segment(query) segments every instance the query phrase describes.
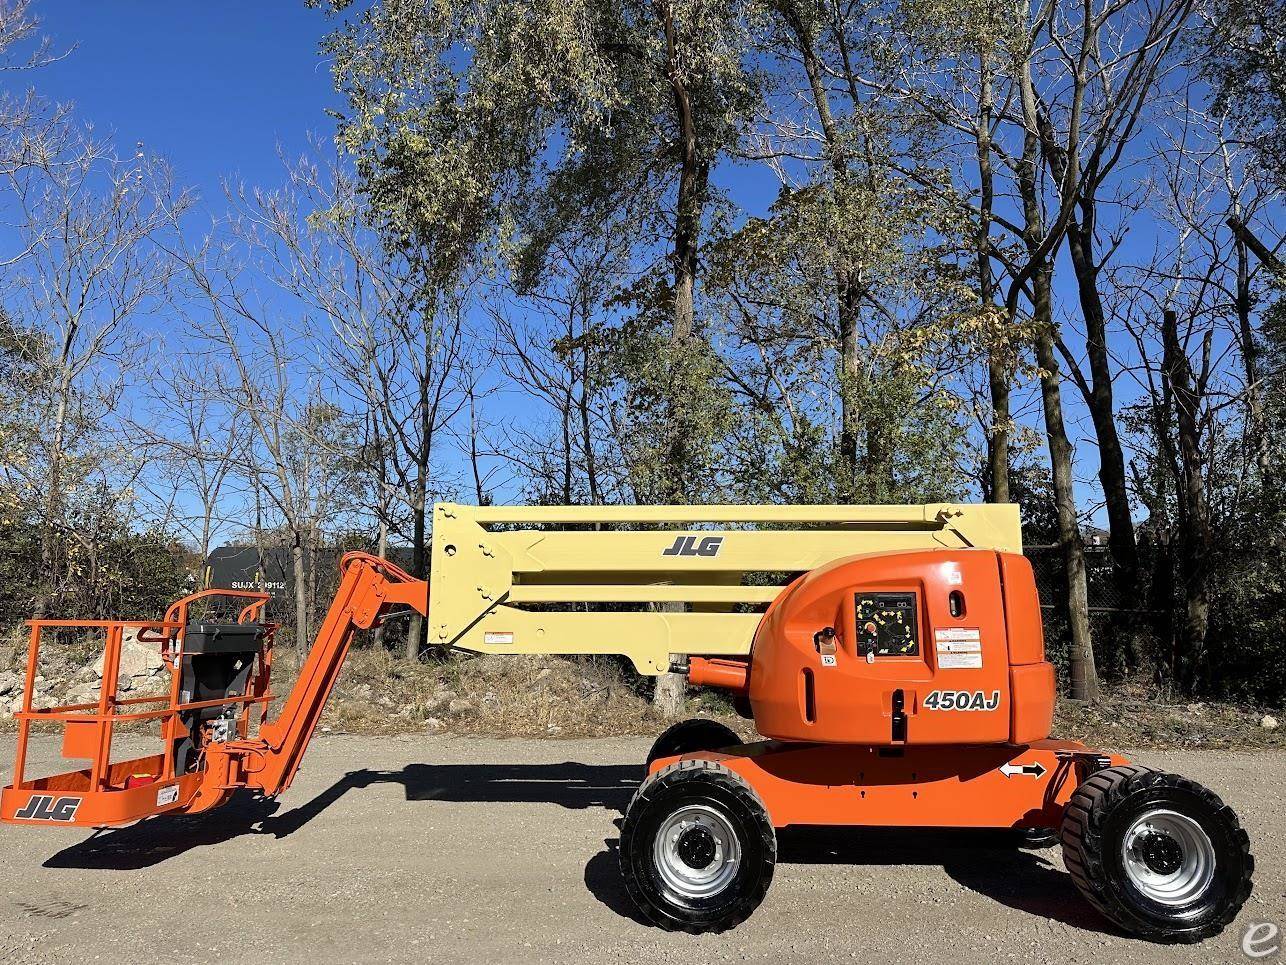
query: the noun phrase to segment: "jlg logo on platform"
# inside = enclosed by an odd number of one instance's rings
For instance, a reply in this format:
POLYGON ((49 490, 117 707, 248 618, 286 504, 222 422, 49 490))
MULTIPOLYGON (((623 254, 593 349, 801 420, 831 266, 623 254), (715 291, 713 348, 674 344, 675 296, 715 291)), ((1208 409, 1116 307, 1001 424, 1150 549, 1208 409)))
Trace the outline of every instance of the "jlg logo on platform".
POLYGON ((78 797, 60 797, 56 799, 49 795, 36 795, 29 799, 28 804, 14 813, 14 819, 68 822, 73 820, 82 799, 78 797))
POLYGON ((722 547, 723 537, 703 537, 698 543, 698 536, 678 536, 672 545, 661 553, 664 556, 699 557, 716 557, 722 547))

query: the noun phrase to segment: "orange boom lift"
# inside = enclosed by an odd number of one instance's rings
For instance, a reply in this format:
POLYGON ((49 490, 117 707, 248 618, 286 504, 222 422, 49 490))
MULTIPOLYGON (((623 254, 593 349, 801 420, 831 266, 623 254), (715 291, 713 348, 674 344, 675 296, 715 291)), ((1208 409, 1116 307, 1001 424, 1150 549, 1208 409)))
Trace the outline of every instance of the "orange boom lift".
MULTIPOLYGON (((694 684, 726 688, 765 739, 745 745, 729 728, 710 720, 684 721, 661 734, 648 757, 647 775, 626 811, 619 855, 627 889, 644 913, 662 927, 696 932, 724 930, 744 920, 762 900, 774 874, 777 830, 793 825, 1004 828, 1059 836, 1068 870, 1085 898, 1120 927, 1155 940, 1196 941, 1217 933, 1232 920, 1250 893, 1253 864, 1247 837, 1231 809, 1200 785, 1070 741, 1050 740, 1056 675, 1044 652, 1039 602, 1031 567, 1021 554, 965 545, 858 553, 816 566, 786 584, 758 620, 745 656, 713 644, 705 654, 676 654, 673 666, 694 684)), ((266 594, 212 591, 179 600, 158 623, 33 621, 14 779, 0 799, 0 819, 13 823, 99 826, 216 808, 242 788, 271 797, 289 788, 355 633, 407 608, 429 618, 429 585, 381 558, 353 552, 341 561, 342 583, 281 715, 267 722, 272 626, 261 621, 266 594), (97 703, 34 709, 31 695, 43 633, 71 626, 100 628, 106 636, 102 690, 97 703), (160 650, 173 679, 168 696, 119 699, 116 676, 124 632, 130 627, 160 650), (91 761, 88 768, 38 779, 25 776, 30 729, 39 720, 63 724, 63 756, 91 761), (129 721, 159 721, 163 750, 151 756, 112 762, 113 728, 129 721), (213 624, 189 619, 194 603, 217 594, 248 600, 235 623, 213 624)), ((718 570, 724 537, 654 532, 656 554, 675 569, 718 570)), ((612 584, 593 599, 637 599, 628 554, 612 584)), ((571 589, 529 575, 525 598, 566 598, 571 589)), ((506 597, 520 598, 516 584, 505 595, 479 584, 489 614, 503 611, 506 597)), ((753 598, 752 586, 735 586, 713 594, 726 601, 753 598)), ((434 566, 446 568, 459 550, 455 542, 435 549, 434 566)), ((497 558, 495 541, 477 542, 487 559, 497 558)))

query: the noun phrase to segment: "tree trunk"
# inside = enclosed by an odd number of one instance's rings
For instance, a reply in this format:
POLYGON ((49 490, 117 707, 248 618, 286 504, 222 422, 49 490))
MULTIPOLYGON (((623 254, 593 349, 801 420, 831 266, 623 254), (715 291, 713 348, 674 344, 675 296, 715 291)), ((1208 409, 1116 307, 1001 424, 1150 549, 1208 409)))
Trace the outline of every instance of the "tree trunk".
POLYGON ((1073 451, 1064 426, 1058 365, 1053 342, 1050 293, 1051 269, 1047 266, 1037 270, 1032 277, 1037 334, 1035 339, 1036 359, 1041 371, 1041 393, 1051 465, 1060 543, 1064 559, 1065 585, 1070 642, 1069 660, 1072 699, 1093 700, 1100 694, 1088 616, 1088 598, 1084 549, 1078 523, 1074 495, 1073 451))
MULTIPOLYGON (((570 377, 560 405, 560 421, 563 452, 562 477, 561 482, 563 504, 573 503, 573 488, 575 476, 575 455, 573 443, 573 427, 574 387, 570 377)), ((479 485, 480 501, 481 503, 481 489, 479 485)))
MULTIPOLYGON (((675 98, 681 121, 682 151, 672 258, 674 274, 671 345, 681 350, 695 335, 695 283, 698 266, 700 225, 708 186, 708 164, 697 156, 696 133, 686 92, 681 83, 675 82, 675 98)), ((672 387, 670 403, 672 414, 669 453, 668 492, 664 498, 670 502, 684 502, 683 481, 692 458, 688 444, 686 401, 689 386, 672 387)))
MULTIPOLYGON (((378 530, 376 553, 380 558, 387 558, 388 548, 388 536, 387 509, 381 509, 378 530)), ((384 644, 385 628, 382 623, 374 628, 372 642, 376 649, 382 648, 384 644)))
POLYGON ((251 477, 254 496, 254 511, 255 515, 254 536, 256 555, 256 572, 259 583, 258 589, 264 589, 267 581, 266 560, 266 550, 264 540, 262 494, 259 478, 257 474, 251 477))
MULTIPOLYGON (((600 501, 597 461, 595 452, 590 409, 591 405, 589 339, 582 339, 582 367, 580 375, 581 390, 577 402, 581 443, 584 454, 584 468, 590 505, 598 505, 600 501)), ((589 316, 587 310, 584 317, 589 328, 589 316)))
POLYGON ((1247 232, 1235 230, 1240 223, 1240 199, 1234 194, 1232 198, 1233 213, 1228 221, 1234 225, 1234 250, 1236 257, 1236 289, 1234 303, 1237 317, 1239 346, 1244 368, 1246 387, 1246 434, 1252 459, 1262 478, 1269 468, 1269 449, 1264 425, 1263 406, 1259 384, 1260 380, 1258 350, 1254 327, 1247 232))
POLYGON ((40 536, 41 567, 39 583, 33 609, 33 619, 48 618, 57 590, 58 520, 61 515, 62 497, 62 461, 71 386, 64 376, 59 388, 59 400, 51 433, 48 474, 40 536))
POLYGON ((40 535, 40 578, 33 608, 33 618, 38 620, 48 618, 56 592, 57 580, 56 576, 57 536, 56 519, 60 502, 58 490, 60 483, 56 467, 51 465, 40 535))
MULTIPOLYGON (((669 0, 657 0, 656 9, 664 34, 666 53, 666 76, 670 85, 679 137, 679 180, 676 204, 676 217, 671 256, 674 283, 670 345, 681 350, 695 334, 695 293, 701 225, 708 190, 709 162, 700 154, 694 109, 681 65, 677 33, 669 0)), ((684 502, 686 497, 684 483, 692 462, 684 413, 687 386, 671 391, 670 408, 673 416, 668 451, 667 492, 661 495, 666 502, 684 502)), ((687 680, 681 675, 663 673, 657 679, 653 702, 663 717, 678 716, 682 710, 687 680)), ((663 604, 658 607, 663 612, 683 612, 683 604, 663 604)))
POLYGON ((216 504, 211 500, 206 500, 203 510, 201 545, 201 566, 197 589, 201 591, 210 588, 211 568, 210 559, 213 523, 212 519, 216 504))
POLYGON ((673 255, 674 267, 674 303, 672 336, 675 342, 682 342, 695 333, 694 291, 699 251, 699 230, 708 184, 708 165, 689 156, 685 150, 679 185, 677 222, 673 255))
POLYGON ((1072 220, 1068 229, 1068 246, 1077 282, 1079 299, 1086 327, 1086 344, 1091 378, 1085 398, 1095 430, 1099 453, 1099 477, 1103 489, 1109 525, 1109 543, 1122 599, 1132 600, 1139 590, 1139 562, 1134 523, 1131 514, 1123 449, 1115 420, 1112 374, 1108 350, 1105 313, 1098 288, 1098 266, 1094 263, 1092 202, 1082 201, 1082 209, 1086 215, 1083 225, 1072 220))
POLYGON ((857 483, 861 474, 861 406, 856 389, 859 377, 860 358, 857 331, 857 306, 856 289, 849 279, 847 269, 840 265, 837 270, 840 359, 839 387, 840 403, 840 430, 839 461, 842 471, 840 476, 841 488, 835 497, 842 502, 853 502, 857 500, 857 483))
POLYGON ((674 286, 672 340, 678 344, 695 332, 694 294, 697 273, 701 222, 708 189, 709 163, 700 153, 693 106, 680 63, 673 14, 668 0, 662 0, 659 4, 666 43, 666 71, 672 94, 680 142, 680 165, 672 255, 674 286))
POLYGON ((994 357, 988 358, 988 384, 990 393, 992 422, 987 436, 987 500, 993 503, 1011 503, 1010 485, 1011 393, 1010 374, 1006 366, 994 357))
POLYGON ((1065 591, 1070 640, 1069 658, 1072 698, 1090 701, 1098 696, 1099 688, 1088 616, 1088 602, 1084 550, 1077 518, 1074 488, 1073 451, 1064 426, 1059 367, 1055 351, 1056 332, 1052 307, 1052 266, 1041 252, 1046 240, 1038 186, 1039 138, 1036 100, 1031 77, 1030 58, 1020 65, 1018 77, 1024 122, 1023 148, 1016 179, 1024 220, 1024 243, 1030 259, 1027 268, 1031 283, 1032 317, 1035 329, 1034 346, 1040 377, 1042 403, 1050 460, 1060 544, 1064 557, 1065 591))
POLYGON ((1179 534, 1179 560, 1184 596, 1184 607, 1179 629, 1176 679, 1180 687, 1190 693, 1197 689, 1206 666, 1206 648, 1209 613, 1209 586, 1213 535, 1210 512, 1205 489, 1204 461, 1201 450, 1200 410, 1203 399, 1203 387, 1194 376, 1191 364, 1179 340, 1176 312, 1167 309, 1163 314, 1163 376, 1171 388, 1178 439, 1179 465, 1178 496, 1182 512, 1179 534))
POLYGON ((310 628, 315 625, 319 602, 319 550, 321 543, 320 525, 315 519, 309 526, 306 548, 306 562, 308 583, 307 618, 310 628))
MULTIPOLYGON (((412 575, 420 579, 427 579, 428 569, 426 505, 427 501, 427 482, 424 468, 419 475, 414 488, 413 517, 412 575)), ((418 613, 414 613, 409 617, 405 654, 406 659, 418 662, 425 640, 427 627, 424 618, 418 613)))
MULTIPOLYGON (((435 370, 435 353, 437 342, 433 332, 427 330, 424 334, 422 370, 418 388, 418 416, 420 424, 418 447, 414 452, 415 480, 412 489, 412 575, 420 579, 427 579, 429 564, 427 515, 430 471, 436 412, 431 390, 432 374, 435 370)), ((422 650, 427 642, 427 621, 417 612, 409 617, 404 656, 409 660, 418 662, 422 650)))
MULTIPOLYGON (((993 96, 992 70, 987 53, 982 52, 979 65, 979 107, 975 130, 976 159, 979 177, 979 210, 975 236, 975 254, 979 299, 984 311, 995 308, 995 285, 991 262, 990 228, 994 203, 994 172, 991 159, 993 96)), ((987 357, 988 383, 991 406, 991 424, 988 428, 986 486, 988 501, 995 503, 1010 503, 1011 375, 1007 361, 1007 346, 992 346, 987 357)))
POLYGON ((686 675, 666 672, 657 676, 653 698, 653 705, 663 718, 674 718, 682 715, 686 696, 686 675))
POLYGON ((307 652, 311 642, 307 606, 307 576, 305 563, 304 538, 300 527, 291 524, 291 545, 292 577, 294 588, 296 649, 301 653, 307 652))

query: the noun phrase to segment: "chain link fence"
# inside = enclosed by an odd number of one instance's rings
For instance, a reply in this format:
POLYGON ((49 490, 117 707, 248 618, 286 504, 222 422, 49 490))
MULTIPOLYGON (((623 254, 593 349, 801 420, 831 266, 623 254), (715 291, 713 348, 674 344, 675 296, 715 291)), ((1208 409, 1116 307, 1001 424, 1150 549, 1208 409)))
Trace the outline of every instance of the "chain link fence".
MULTIPOLYGON (((1153 633, 1152 618, 1155 614, 1145 606, 1147 602, 1123 593, 1114 573, 1110 551, 1107 546, 1092 539, 1086 541, 1085 551, 1089 621, 1099 671, 1119 670, 1134 662, 1139 650, 1146 646, 1153 633)), ((1065 682, 1070 635, 1067 618, 1065 566, 1062 550, 1058 545, 1035 545, 1024 547, 1024 554, 1032 565, 1042 610, 1048 657, 1058 670, 1061 681, 1065 682)))
MULTIPOLYGON (((1137 601, 1124 598, 1114 577, 1110 552, 1106 545, 1086 544, 1085 551, 1090 614, 1106 614, 1124 611, 1142 612, 1136 608, 1137 601)), ((1056 545, 1038 545, 1024 547, 1024 554, 1032 565, 1042 608, 1046 612, 1062 606, 1065 594, 1064 561, 1061 548, 1056 545)))

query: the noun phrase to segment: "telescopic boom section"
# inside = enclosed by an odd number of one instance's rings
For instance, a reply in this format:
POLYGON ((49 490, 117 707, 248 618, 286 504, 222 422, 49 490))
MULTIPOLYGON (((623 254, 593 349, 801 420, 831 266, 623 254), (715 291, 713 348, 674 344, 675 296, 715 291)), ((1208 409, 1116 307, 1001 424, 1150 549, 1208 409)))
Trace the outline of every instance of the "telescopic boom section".
POLYGON ((399 607, 411 609, 426 617, 428 609, 428 585, 388 561, 366 553, 348 553, 341 562, 341 582, 330 609, 278 719, 261 726, 259 740, 228 745, 228 751, 245 750, 262 757, 262 767, 247 774, 247 784, 273 796, 289 788, 332 691, 356 630, 371 629, 388 610, 399 607))

